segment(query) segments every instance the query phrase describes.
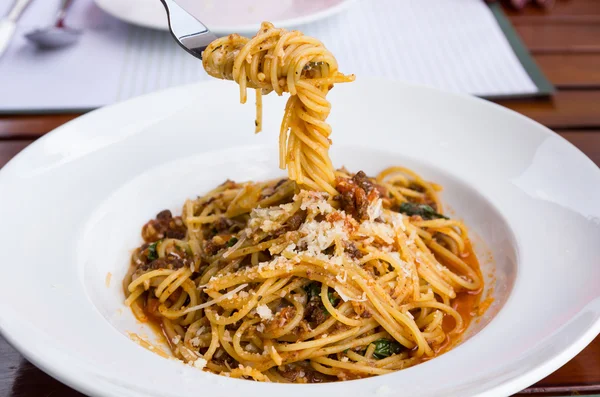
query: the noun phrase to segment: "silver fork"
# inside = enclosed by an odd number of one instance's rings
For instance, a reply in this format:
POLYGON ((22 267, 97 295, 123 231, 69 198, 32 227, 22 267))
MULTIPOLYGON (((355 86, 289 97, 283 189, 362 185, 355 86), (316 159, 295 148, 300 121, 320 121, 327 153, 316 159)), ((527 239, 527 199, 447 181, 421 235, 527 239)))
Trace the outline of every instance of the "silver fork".
POLYGON ((170 31, 172 35, 180 46, 193 56, 202 59, 202 53, 211 42, 218 38, 209 30, 203 23, 186 11, 173 0, 161 0, 165 8, 167 13, 170 31))

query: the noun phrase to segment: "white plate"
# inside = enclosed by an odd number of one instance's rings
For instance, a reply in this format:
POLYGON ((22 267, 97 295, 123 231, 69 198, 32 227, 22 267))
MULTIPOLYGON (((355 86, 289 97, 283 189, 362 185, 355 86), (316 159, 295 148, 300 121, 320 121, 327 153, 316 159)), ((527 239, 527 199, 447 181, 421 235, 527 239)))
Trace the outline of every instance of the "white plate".
POLYGON ((124 307, 120 281, 128 265, 130 250, 140 243, 140 225, 165 207, 178 212, 185 199, 204 192, 227 178, 260 180, 277 174, 277 133, 285 99, 272 95, 265 97, 265 132, 253 134, 254 106, 238 104, 238 88, 232 83, 218 81, 173 89, 94 111, 71 122, 33 143, 0 171, 0 248, 2 255, 0 270, 5 278, 0 289, 0 332, 29 360, 58 379, 85 393, 106 396, 228 396, 243 395, 247 397, 277 395, 292 397, 343 395, 349 397, 391 393, 404 396, 500 396, 514 393, 549 374, 582 350, 600 332, 600 169, 565 140, 540 125, 513 112, 481 100, 393 82, 362 80, 338 86, 332 91, 333 163, 372 173, 392 164, 404 164, 445 186, 443 198, 467 224, 476 239, 476 250, 486 263, 488 248, 496 262, 495 309, 470 331, 471 339, 439 358, 393 374, 356 381, 317 385, 262 384, 208 374, 149 352, 128 339, 127 331, 149 334, 124 307), (107 272, 113 273, 109 288, 104 284, 107 272), (483 330, 476 332, 499 310, 483 330))
MULTIPOLYGON (((232 33, 249 34, 254 35, 258 30, 261 22, 270 21, 278 27, 288 28, 315 21, 336 14, 355 0, 178 0, 179 4, 209 27, 215 34, 224 35, 232 33)), ((156 29, 167 30, 168 26, 165 10, 159 0, 95 0, 96 4, 106 12, 129 23, 156 29)))

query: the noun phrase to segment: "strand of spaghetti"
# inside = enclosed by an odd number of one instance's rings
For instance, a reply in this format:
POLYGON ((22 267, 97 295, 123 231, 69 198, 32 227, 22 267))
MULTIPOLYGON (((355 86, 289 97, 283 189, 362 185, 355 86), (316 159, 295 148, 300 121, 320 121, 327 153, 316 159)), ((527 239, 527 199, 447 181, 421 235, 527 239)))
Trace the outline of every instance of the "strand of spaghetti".
POLYGON ((230 298, 248 286, 248 284, 243 284, 230 291, 226 293, 213 300, 205 302, 199 305, 189 307, 182 312, 185 314, 199 310, 200 310, 218 303, 230 298))
POLYGON ((241 338, 245 331, 251 326, 259 322, 259 319, 254 319, 252 320, 247 320, 243 322, 234 334, 232 341, 233 350, 236 352, 237 356, 244 360, 248 362, 260 362, 265 360, 265 356, 261 355, 262 354, 251 353, 244 350, 241 345, 241 338))
POLYGON ((315 357, 310 360, 322 364, 328 365, 335 368, 341 368, 353 371, 362 372, 370 374, 386 374, 391 372, 391 370, 382 369, 376 368, 370 366, 353 363, 348 362, 344 362, 324 357, 315 357))
POLYGON ((343 371, 339 369, 326 367, 312 360, 310 362, 311 367, 317 371, 326 375, 332 376, 333 377, 337 377, 343 373, 343 371))
POLYGON ((276 345, 277 351, 295 351, 324 346, 325 345, 354 336, 360 331, 360 328, 356 327, 346 331, 340 333, 316 340, 311 341, 301 342, 286 344, 280 344, 276 345))
MULTIPOLYGON (((182 270, 179 274, 179 270, 174 273, 165 279, 156 289, 156 293, 159 298, 159 302, 164 303, 171 295, 180 286, 187 280, 188 280, 192 273, 191 269, 187 267, 180 269, 182 270), (170 284, 166 284, 168 282, 170 277, 175 277, 170 284), (167 287, 165 288, 165 284, 167 287)), ((181 303, 183 303, 184 299, 181 303)))
POLYGON ((459 329, 462 328, 463 320, 460 314, 450 306, 441 303, 436 301, 429 301, 425 302, 414 302, 403 305, 402 310, 406 310, 408 311, 417 308, 421 308, 426 307, 435 308, 443 311, 447 313, 453 317, 459 329))
POLYGON ((208 361, 210 361, 215 353, 219 346, 219 338, 217 326, 213 323, 212 322, 210 323, 211 329, 211 342, 208 349, 204 355, 204 359, 208 361))
MULTIPOLYGON (((181 321, 181 325, 188 325, 192 323, 195 319, 196 312, 186 313, 188 314, 183 313, 184 309, 173 309, 169 308, 163 303, 158 306, 159 313, 164 317, 171 319, 176 319, 181 317, 185 315, 185 319, 181 321)), ((184 291, 188 294, 190 301, 190 305, 197 305, 198 296, 197 291, 193 282, 187 279, 181 286, 184 291)))
POLYGON ((183 267, 177 270, 176 270, 167 276, 160 284, 160 285, 155 288, 155 297, 160 298, 164 290, 166 290, 169 285, 177 280, 187 271, 185 270, 189 271, 189 269, 183 267))
MULTIPOLYGON (((315 135, 320 135, 327 139, 331 133, 331 128, 326 122, 331 107, 325 98, 332 84, 353 81, 355 76, 345 76, 338 72, 337 62, 331 53, 318 40, 303 35, 299 32, 289 32, 284 29, 276 29, 272 24, 264 22, 257 34, 249 40, 233 35, 216 40, 207 47, 203 54, 203 66, 210 75, 217 78, 235 80, 240 86, 240 102, 246 103, 246 88, 253 87, 267 93, 273 91, 280 95, 287 90, 290 94, 280 133, 280 166, 287 168, 290 179, 311 190, 320 190, 335 194, 333 168, 328 158, 329 141, 315 135), (324 175, 316 179, 313 173, 317 166, 314 162, 315 157, 322 159, 319 163, 329 165, 324 175), (315 149, 316 156, 301 156, 309 147, 315 149), (322 150, 317 150, 317 145, 321 145, 322 150)), ((257 103, 256 132, 260 130, 261 110, 260 95, 257 90, 257 103)))
POLYGON ((136 279, 131 281, 128 287, 129 292, 132 292, 138 287, 146 281, 159 276, 167 276, 172 274, 176 271, 168 269, 157 269, 159 270, 154 270, 143 274, 136 278, 136 279))
POLYGON ((270 382, 270 379, 264 374, 248 366, 244 367, 241 366, 232 370, 227 374, 231 377, 236 378, 240 378, 245 376, 250 377, 257 381, 270 382))
POLYGON ((337 310, 332 304, 329 298, 329 286, 325 284, 322 284, 321 289, 320 297, 324 306, 328 312, 330 314, 338 321, 349 326, 353 326, 354 327, 362 325, 363 321, 359 320, 351 319, 347 317, 337 310))
MULTIPOLYGON (((158 241, 155 247, 159 261, 153 264, 146 247, 142 246, 132 253, 132 268, 127 272, 124 288, 136 316, 147 320, 159 318, 174 356, 189 364, 201 357, 207 360, 205 370, 229 375, 237 369, 240 377, 253 378, 249 373, 262 374, 274 381, 284 381, 287 370, 313 370, 344 378, 350 373, 357 377, 372 376, 364 367, 392 371, 412 366, 447 349, 466 326, 468 318, 455 309, 457 294, 473 290, 481 280, 466 230, 461 222, 444 219, 427 220, 401 215, 390 209, 404 202, 405 196, 417 203, 431 203, 436 211, 435 196, 440 187, 399 169, 384 175, 389 194, 380 196, 384 205, 377 221, 386 231, 366 231, 360 221, 340 212, 344 205, 339 198, 300 191, 293 181, 274 180, 255 183, 226 182, 214 191, 210 200, 205 196, 185 203, 183 218, 188 233, 183 240, 167 238, 158 241), (306 235, 315 226, 333 227, 338 216, 349 221, 345 233, 312 244, 306 235), (380 360, 374 353, 380 339, 397 341, 406 348, 401 352, 380 360), (275 227, 260 229, 268 219, 287 227, 287 220, 304 219, 289 231, 275 227), (232 246, 213 253, 209 244, 222 244, 233 237, 239 240, 232 246), (193 217, 214 217, 212 223, 197 225, 187 220, 193 217), (177 265, 176 269, 147 270, 165 265, 177 265), (194 261, 179 268, 179 260, 188 261, 193 254, 194 261), (448 327, 444 318, 453 318, 454 328, 448 327)), ((307 118, 294 113, 289 122, 295 127, 304 126, 299 136, 290 135, 290 153, 297 153, 296 163, 304 174, 322 175, 324 157, 317 156, 327 139, 305 103, 322 98, 309 89, 322 71, 316 70, 309 80, 292 81, 298 95, 294 100, 307 118)), ((260 67, 270 71, 271 63, 289 63, 279 78, 282 93, 288 88, 287 74, 302 62, 300 55, 308 43, 286 43, 282 54, 274 58, 264 58, 265 65, 259 65, 256 57, 242 64, 251 89, 253 78, 265 83, 269 76, 260 76, 260 67)), ((262 41, 263 50, 253 49, 251 55, 276 48, 279 38, 262 41)), ((352 174, 342 170, 334 173, 334 177, 353 178, 352 174)))
POLYGON ((268 288, 275 282, 275 278, 271 278, 265 281, 256 292, 256 294, 236 313, 230 316, 222 315, 218 315, 211 310, 205 309, 205 314, 209 319, 210 321, 220 325, 227 325, 235 323, 245 316, 257 305, 258 301, 265 293, 268 288))
POLYGON ((264 332, 263 336, 267 338, 272 339, 278 338, 289 333, 297 327, 302 320, 304 316, 305 311, 303 306, 299 302, 294 299, 290 299, 286 297, 286 300, 293 305, 295 312, 291 320, 286 323, 285 326, 277 328, 274 332, 264 332))
POLYGON ((133 302, 135 302, 145 291, 142 287, 138 287, 138 288, 133 290, 127 298, 124 303, 127 306, 131 306, 133 302))

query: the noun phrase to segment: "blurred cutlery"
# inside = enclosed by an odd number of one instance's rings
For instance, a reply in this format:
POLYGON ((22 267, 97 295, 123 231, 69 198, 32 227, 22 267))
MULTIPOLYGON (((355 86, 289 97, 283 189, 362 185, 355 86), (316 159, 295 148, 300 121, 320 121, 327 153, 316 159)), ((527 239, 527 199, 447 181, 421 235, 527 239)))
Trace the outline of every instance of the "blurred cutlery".
POLYGON ((8 46, 16 28, 16 23, 19 18, 22 14, 24 10, 31 1, 32 0, 16 0, 13 6, 8 13, 3 19, 0 19, 0 58, 8 46))
POLYGON ((72 44, 78 40, 81 35, 82 31, 78 29, 71 28, 65 25, 65 19, 69 8, 73 2, 73 0, 63 0, 54 24, 45 28, 40 29, 36 29, 26 34, 25 36, 29 41, 42 48, 57 48, 72 44))
POLYGON ((161 0, 167 12, 170 30, 172 35, 180 46, 193 56, 202 59, 202 53, 211 42, 218 38, 207 27, 177 4, 174 0, 161 0))

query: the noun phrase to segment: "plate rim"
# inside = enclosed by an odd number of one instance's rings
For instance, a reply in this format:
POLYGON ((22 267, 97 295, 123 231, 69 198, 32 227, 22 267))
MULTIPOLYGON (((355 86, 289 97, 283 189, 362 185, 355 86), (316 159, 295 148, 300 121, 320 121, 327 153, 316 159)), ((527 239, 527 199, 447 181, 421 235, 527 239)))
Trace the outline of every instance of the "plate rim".
MULTIPOLYGON (((335 5, 313 13, 297 17, 271 21, 275 25, 280 28, 290 29, 298 26, 328 18, 344 11, 354 3, 361 0, 341 0, 341 2, 335 5)), ((169 31, 169 28, 166 17, 163 24, 156 21, 151 21, 140 18, 129 16, 124 17, 116 12, 109 4, 112 0, 94 0, 94 3, 103 11, 115 18, 132 25, 163 31, 169 31)), ((233 33, 237 33, 246 35, 251 34, 255 34, 260 28, 260 23, 252 23, 254 24, 232 25, 225 25, 210 27, 211 31, 217 35, 227 35, 233 33)))
MULTIPOLYGON (((111 393, 107 385, 113 387, 112 391, 117 394, 120 390, 117 386, 100 378, 94 373, 90 373, 82 369, 68 368, 64 366, 59 367, 50 357, 37 354, 33 348, 28 348, 28 344, 18 340, 15 334, 8 333, 4 327, 0 326, 0 333, 6 340, 12 346, 38 367, 60 381, 80 391, 96 395, 111 396, 120 395, 111 393), (88 381, 83 381, 85 376, 88 381)), ((549 359, 509 380, 480 393, 479 395, 502 395, 519 391, 531 383, 532 378, 540 379, 554 371, 564 364, 580 352, 600 333, 600 318, 589 325, 587 329, 573 342, 549 359)), ((187 91, 198 85, 215 84, 214 81, 189 84, 151 93, 119 103, 104 107, 81 116, 58 127, 34 142, 18 154, 0 170, 0 183, 4 182, 2 177, 11 169, 17 159, 34 150, 44 141, 48 139, 53 139, 63 131, 71 129, 73 124, 84 121, 89 117, 94 117, 96 112, 114 108, 146 98, 165 96, 168 92, 187 91)), ((600 168, 586 155, 578 148, 563 137, 541 124, 521 114, 489 101, 466 94, 460 94, 448 92, 417 84, 412 84, 380 78, 364 78, 363 81, 377 81, 398 84, 439 94, 476 101, 495 108, 503 112, 516 116, 537 128, 547 136, 559 137, 561 141, 577 151, 579 156, 583 156, 589 164, 594 166, 598 173, 600 168)), ((137 395, 138 390, 124 389, 137 395)))

